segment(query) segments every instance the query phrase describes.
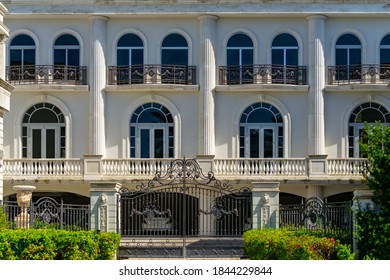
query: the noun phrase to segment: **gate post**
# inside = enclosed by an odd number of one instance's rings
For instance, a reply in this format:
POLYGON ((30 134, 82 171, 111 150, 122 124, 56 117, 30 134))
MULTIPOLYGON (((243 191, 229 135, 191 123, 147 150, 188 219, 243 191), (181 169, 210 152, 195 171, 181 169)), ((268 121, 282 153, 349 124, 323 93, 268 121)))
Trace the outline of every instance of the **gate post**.
POLYGON ((353 222, 353 238, 352 236, 353 242, 352 240, 353 246, 353 251, 357 256, 358 254, 357 243, 358 241, 357 230, 357 224, 356 213, 359 211, 363 211, 366 209, 374 210, 376 207, 375 203, 373 201, 374 194, 373 190, 363 189, 364 190, 360 189, 361 190, 354 190, 353 195, 354 193, 353 200, 352 208, 353 222))
POLYGON ((95 230, 105 232, 117 232, 117 202, 117 193, 121 186, 121 184, 117 182, 90 182, 90 198, 91 202, 90 209, 90 218, 91 230, 95 230))
POLYGON ((252 192, 252 225, 253 229, 272 228, 276 229, 279 228, 279 186, 280 182, 252 182, 253 187, 252 192))

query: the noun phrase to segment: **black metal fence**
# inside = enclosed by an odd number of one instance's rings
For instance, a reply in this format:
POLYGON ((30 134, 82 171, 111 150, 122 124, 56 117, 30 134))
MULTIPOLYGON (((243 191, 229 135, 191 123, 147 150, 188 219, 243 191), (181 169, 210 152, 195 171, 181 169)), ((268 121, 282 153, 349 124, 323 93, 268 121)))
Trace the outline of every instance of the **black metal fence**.
POLYGON ((306 85, 306 66, 282 65, 239 65, 237 66, 223 66, 219 67, 219 81, 221 85, 248 84, 281 84, 302 85, 306 85))
POLYGON ((387 84, 390 80, 390 65, 386 64, 376 65, 369 65, 360 64, 356 65, 350 65, 328 66, 328 85, 339 85, 356 83, 365 84, 376 84, 381 83, 387 84))
POLYGON ((318 198, 314 197, 308 199, 305 203, 290 205, 280 205, 279 211, 280 227, 286 228, 291 230, 300 229, 304 229, 312 231, 321 231, 327 233, 335 234, 342 237, 345 241, 352 242, 352 229, 353 225, 352 220, 352 213, 351 209, 352 205, 352 201, 342 202, 327 203, 318 198))
POLYGON ((108 66, 108 85, 141 84, 171 84, 192 85, 196 84, 196 66, 171 65, 131 65, 127 66, 108 66))
POLYGON ((90 227, 90 216, 89 205, 64 204, 62 201, 58 203, 55 199, 49 197, 43 197, 34 202, 32 202, 30 207, 19 207, 16 201, 2 201, 5 207, 5 211, 11 228, 49 228, 73 230, 88 230, 90 227))

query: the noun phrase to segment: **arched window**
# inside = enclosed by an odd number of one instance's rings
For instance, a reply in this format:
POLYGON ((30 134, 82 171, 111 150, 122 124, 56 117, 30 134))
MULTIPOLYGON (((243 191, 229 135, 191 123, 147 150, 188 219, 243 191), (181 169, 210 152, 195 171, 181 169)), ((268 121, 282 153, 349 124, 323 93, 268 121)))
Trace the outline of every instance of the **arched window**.
POLYGON ((23 34, 14 37, 10 44, 10 69, 9 76, 10 80, 16 80, 35 79, 36 49, 35 42, 30 36, 23 34))
POLYGON ((369 102, 360 105, 355 108, 351 114, 349 119, 348 144, 348 151, 349 157, 353 158, 353 157, 357 158, 364 157, 361 153, 359 147, 359 139, 365 135, 363 135, 364 123, 373 124, 377 122, 384 124, 390 124, 390 115, 387 109, 381 105, 373 102, 369 102))
POLYGON ((188 69, 188 43, 184 37, 179 34, 174 33, 165 37, 162 43, 161 48, 161 61, 162 65, 161 70, 161 83, 183 84, 187 84, 189 72, 188 69))
POLYGON ((61 158, 65 157, 66 151, 65 119, 63 114, 59 108, 52 104, 48 103, 39 103, 29 108, 26 112, 23 118, 22 129, 22 156, 25 158, 61 158))
POLYGON ((351 34, 345 34, 340 36, 336 42, 335 50, 336 68, 336 73, 335 80, 361 80, 361 43, 359 39, 355 35, 351 34))
POLYGON ((135 109, 130 121, 130 156, 133 158, 170 158, 174 157, 174 127, 173 118, 169 110, 165 107, 157 103, 147 103, 135 109))
POLYGON ((227 83, 230 84, 253 83, 253 52, 254 50, 253 43, 250 37, 245 34, 239 33, 234 35, 228 40, 227 47, 227 83))
POLYGON ((54 44, 54 71, 53 75, 54 79, 63 80, 78 80, 80 77, 80 73, 79 69, 80 63, 80 46, 78 40, 72 35, 68 34, 64 34, 57 38, 54 44))
POLYGON ((288 83, 288 80, 292 78, 295 83, 296 76, 290 77, 291 73, 297 76, 298 58, 298 43, 295 37, 290 34, 282 33, 275 37, 272 43, 272 83, 288 83))
POLYGON ((143 67, 144 61, 144 47, 143 42, 140 37, 134 34, 129 33, 122 36, 119 40, 117 46, 117 84, 126 84, 143 83, 143 75, 144 71, 143 67))
POLYGON ((380 47, 380 77, 383 79, 389 79, 390 77, 390 34, 388 34, 381 40, 380 47))
POLYGON ((239 143, 240 147, 240 157, 253 158, 269 158, 284 157, 284 144, 283 121, 282 116, 277 108, 267 103, 260 102, 253 104, 245 109, 241 116, 240 123, 240 139, 239 143))

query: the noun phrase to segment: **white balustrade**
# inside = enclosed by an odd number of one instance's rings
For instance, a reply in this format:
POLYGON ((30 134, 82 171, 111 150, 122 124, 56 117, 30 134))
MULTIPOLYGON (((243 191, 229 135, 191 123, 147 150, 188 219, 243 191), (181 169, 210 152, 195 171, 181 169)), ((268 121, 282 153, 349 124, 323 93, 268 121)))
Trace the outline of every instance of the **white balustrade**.
POLYGON ((355 158, 357 159, 350 158, 352 159, 329 159, 327 160, 328 164, 328 175, 337 175, 341 176, 354 175, 359 176, 363 174, 367 171, 366 170, 368 166, 368 161, 367 159, 355 158))
POLYGON ((154 176, 158 172, 164 175, 167 171, 171 163, 172 159, 102 159, 103 167, 103 176, 126 176, 137 175, 154 176))

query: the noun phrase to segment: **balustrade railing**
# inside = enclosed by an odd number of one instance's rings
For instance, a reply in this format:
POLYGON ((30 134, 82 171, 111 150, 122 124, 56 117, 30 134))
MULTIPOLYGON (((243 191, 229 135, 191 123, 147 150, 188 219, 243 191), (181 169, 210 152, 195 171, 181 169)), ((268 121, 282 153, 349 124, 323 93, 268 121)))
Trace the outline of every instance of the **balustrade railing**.
POLYGON ((281 84, 302 85, 306 85, 306 66, 280 65, 240 65, 238 66, 223 66, 219 67, 219 81, 221 85, 250 84, 281 84))
POLYGON ((108 84, 111 85, 140 84, 171 84, 192 85, 196 84, 196 66, 171 65, 131 65, 127 66, 108 66, 108 84))
POLYGON ((19 176, 23 177, 34 176, 43 176, 41 177, 48 176, 82 176, 82 161, 79 159, 4 159, 4 176, 12 176, 10 177, 19 176))
POLYGON ((306 159, 214 159, 214 173, 217 175, 224 175, 228 176, 241 175, 250 175, 254 176, 258 175, 277 176, 307 176, 307 166, 306 159))
POLYGON ((172 159, 166 159, 102 159, 103 167, 103 176, 121 176, 142 175, 146 175, 152 177, 158 172, 162 174, 162 175, 166 173, 171 164, 172 159))
POLYGON ((366 65, 361 64, 357 65, 351 65, 329 66, 328 69, 328 85, 339 85, 355 83, 368 84, 388 84, 390 80, 390 65, 386 64, 376 65, 366 65))
POLYGON ((87 85, 87 67, 83 66, 50 65, 18 65, 16 66, 8 66, 6 69, 6 79, 9 83, 14 84, 59 84, 82 85, 87 85))
MULTIPOLYGON (((285 158, 263 159, 242 158, 238 159, 213 159, 213 171, 215 175, 228 177, 233 176, 280 176, 289 177, 310 176, 309 163, 309 159, 303 158, 285 158)), ((3 159, 3 173, 6 180, 10 178, 24 178, 32 177, 36 178, 65 177, 83 177, 87 171, 84 168, 84 159, 3 159)), ((125 159, 101 159, 102 169, 100 176, 107 177, 140 176, 152 177, 158 172, 165 174, 170 166, 173 159, 169 158, 161 159, 138 159, 129 158, 125 159)), ((367 159, 326 159, 327 165, 326 175, 342 177, 363 176, 367 170, 369 163, 367 159)))

